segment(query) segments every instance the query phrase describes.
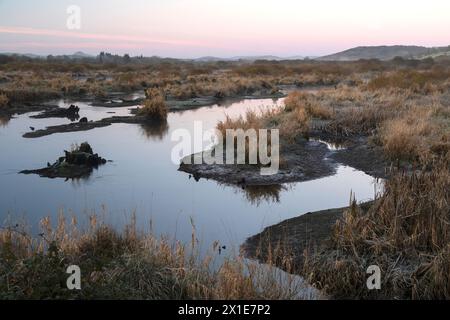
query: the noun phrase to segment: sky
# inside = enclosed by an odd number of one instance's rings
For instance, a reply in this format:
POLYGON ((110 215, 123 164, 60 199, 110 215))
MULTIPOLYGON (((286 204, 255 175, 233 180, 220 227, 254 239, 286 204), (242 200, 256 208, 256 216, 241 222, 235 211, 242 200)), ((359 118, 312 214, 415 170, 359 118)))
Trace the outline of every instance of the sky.
POLYGON ((376 1, 352 0, 225 0, 39 0, 0 0, 0 52, 10 52, 44 54, 69 54, 78 51, 94 54, 104 51, 120 54, 188 58, 207 56, 227 57, 257 55, 274 55, 283 57, 298 56, 318 56, 333 53, 357 46, 384 45, 397 45, 450 46, 450 0, 380 0, 376 1), (72 5, 80 9, 78 16, 75 11, 67 12, 72 5))

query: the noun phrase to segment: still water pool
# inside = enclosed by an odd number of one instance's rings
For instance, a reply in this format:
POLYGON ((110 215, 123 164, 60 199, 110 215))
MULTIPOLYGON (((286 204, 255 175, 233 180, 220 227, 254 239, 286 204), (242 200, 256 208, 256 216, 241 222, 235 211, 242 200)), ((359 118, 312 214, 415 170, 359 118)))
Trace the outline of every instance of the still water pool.
MULTIPOLYGON (((22 134, 30 130, 30 125, 38 129, 47 126, 70 122, 64 119, 31 119, 29 114, 17 116, 9 121, 0 121, 0 223, 25 219, 32 226, 36 226, 42 217, 51 216, 54 222, 59 211, 82 218, 93 213, 104 214, 107 222, 119 227, 130 221, 131 214, 135 213, 138 225, 142 230, 148 230, 152 224, 153 233, 168 235, 182 241, 190 241, 192 232, 191 219, 194 223, 200 243, 207 247, 216 240, 227 247, 227 253, 237 249, 246 238, 259 232, 265 227, 310 211, 345 206, 349 202, 350 191, 354 192, 359 201, 372 199, 374 195, 374 178, 350 167, 339 166, 335 175, 315 180, 276 187, 261 194, 261 190, 245 190, 202 179, 197 182, 187 174, 178 171, 178 165, 171 160, 172 148, 178 143, 171 140, 171 133, 178 128, 193 130, 193 121, 202 121, 204 129, 211 129, 228 114, 233 117, 244 114, 249 110, 257 110, 282 105, 282 99, 249 99, 169 114, 167 127, 159 128, 130 124, 118 124, 89 131, 56 134, 34 139, 22 138, 22 134), (18 174, 20 170, 40 168, 55 160, 74 144, 88 141, 96 152, 112 162, 98 168, 89 178, 80 180, 48 179, 33 175, 18 174)), ((97 108, 81 103, 60 101, 60 105, 77 104, 81 107, 80 116, 94 120, 111 116, 113 111, 118 115, 127 115, 130 108, 97 108)))

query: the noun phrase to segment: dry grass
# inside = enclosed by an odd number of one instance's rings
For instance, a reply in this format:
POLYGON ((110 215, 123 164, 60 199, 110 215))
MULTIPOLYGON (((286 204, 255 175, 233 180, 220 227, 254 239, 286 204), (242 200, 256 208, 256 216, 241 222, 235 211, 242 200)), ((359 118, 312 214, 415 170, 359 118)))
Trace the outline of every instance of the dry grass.
MULTIPOLYGON (((272 117, 280 112, 280 109, 274 108, 276 109, 263 111, 259 113, 252 111, 248 111, 244 117, 240 116, 234 119, 227 115, 225 120, 218 123, 216 127, 217 132, 221 135, 224 145, 227 145, 227 139, 229 136, 227 133, 228 129, 232 135, 234 147, 237 148, 237 143, 238 139, 236 130, 243 130, 244 134, 249 130, 255 130, 255 134, 257 146, 254 149, 250 148, 250 138, 245 137, 245 163, 249 164, 251 156, 250 153, 252 149, 256 154, 256 160, 258 165, 260 164, 259 153, 260 129, 270 129, 266 120, 272 117)), ((271 134, 267 134, 267 150, 269 157, 271 154, 271 147, 272 145, 271 134)), ((281 164, 282 159, 279 159, 281 164)))
POLYGON ((90 225, 86 231, 80 229, 75 218, 68 222, 64 216, 60 214, 56 227, 52 227, 50 219, 46 218, 41 221, 42 232, 38 238, 33 238, 23 229, 17 226, 0 229, 0 298, 5 299, 292 299, 297 297, 304 288, 296 285, 294 278, 280 283, 279 273, 269 266, 263 269, 241 257, 227 258, 221 266, 215 269, 212 265, 218 253, 219 243, 214 243, 206 256, 201 258, 198 249, 198 241, 193 227, 192 241, 190 245, 185 245, 165 237, 161 238, 139 232, 132 221, 120 234, 98 220, 97 216, 90 216, 90 225), (78 265, 82 271, 82 291, 69 291, 65 285, 68 276, 65 272, 68 265, 78 265))
POLYGON ((399 171, 393 174, 390 180, 386 181, 384 193, 367 212, 362 211, 353 200, 350 210, 345 211, 344 218, 336 223, 334 235, 331 242, 321 251, 308 253, 304 270, 310 281, 329 294, 337 298, 390 298, 413 299, 450 299, 450 175, 449 158, 434 163, 432 171, 423 171, 410 174, 399 171), (368 291, 365 286, 366 268, 373 264, 378 265, 382 272, 381 290, 368 291))
POLYGON ((171 80, 161 84, 159 86, 168 96, 174 99, 187 99, 204 96, 213 96, 217 98, 221 98, 252 95, 259 96, 264 96, 273 95, 278 93, 278 89, 276 85, 276 79, 272 77, 260 77, 262 76, 249 77, 231 76, 225 71, 211 75, 193 75, 189 76, 184 79, 180 78, 171 80))
POLYGON ((325 106, 320 105, 319 103, 311 101, 309 98, 312 95, 298 91, 293 91, 295 92, 290 93, 285 100, 285 105, 286 111, 297 111, 302 110, 302 112, 314 118, 323 119, 330 119, 333 114, 331 109, 325 106))
POLYGON ((216 127, 222 136, 222 137, 226 137, 226 130, 236 130, 240 129, 244 130, 253 129, 258 130, 264 128, 264 121, 263 119, 264 115, 260 115, 253 111, 248 111, 245 116, 239 116, 238 118, 234 119, 227 115, 225 120, 218 123, 216 127))
POLYGON ((445 86, 441 86, 450 76, 448 69, 440 68, 427 71, 405 70, 396 71, 385 74, 382 74, 370 80, 367 86, 368 90, 377 90, 391 88, 396 88, 408 90, 416 93, 427 94, 445 90, 445 86))
POLYGON ((284 112, 275 116, 272 120, 283 130, 287 133, 293 133, 294 137, 300 133, 306 134, 312 129, 327 134, 331 140, 343 141, 362 136, 370 137, 372 142, 382 146, 387 158, 393 161, 404 161, 411 162, 418 161, 425 162, 434 157, 446 154, 450 148, 449 142, 450 138, 450 110, 447 95, 438 93, 428 96, 414 94, 408 91, 388 90, 365 91, 360 88, 353 88, 345 86, 341 86, 335 90, 326 89, 314 94, 302 92, 293 92, 286 99, 286 107, 284 112))
POLYGON ((147 98, 144 102, 144 106, 138 109, 137 115, 144 116, 150 120, 159 121, 164 121, 167 119, 168 109, 163 93, 157 89, 150 89, 146 91, 147 98))
POLYGON ((380 129, 380 136, 383 147, 387 156, 392 160, 403 160, 411 162, 417 161, 424 164, 434 157, 446 156, 450 149, 449 138, 450 140, 450 131, 446 123, 450 118, 448 113, 448 109, 441 106, 419 107, 416 106, 396 118, 387 120, 383 123, 380 129))

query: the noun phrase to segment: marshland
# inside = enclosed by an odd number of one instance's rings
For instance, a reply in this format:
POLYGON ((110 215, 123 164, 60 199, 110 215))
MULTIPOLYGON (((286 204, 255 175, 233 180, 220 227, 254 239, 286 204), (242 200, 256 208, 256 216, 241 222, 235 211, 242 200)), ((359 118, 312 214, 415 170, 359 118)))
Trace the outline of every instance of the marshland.
MULTIPOLYGON (((447 58, 364 60, 344 62, 311 60, 199 61, 103 55, 94 58, 74 59, 51 57, 39 59, 0 55, 0 297, 41 299, 96 298, 189 299, 315 299, 328 298, 450 299, 450 62, 447 58), (194 130, 194 122, 201 121, 205 130, 248 129, 278 129, 280 134, 280 171, 272 176, 257 176, 259 166, 182 164, 192 154, 179 154, 176 163, 172 162, 173 132, 178 129, 194 130), (83 271, 85 291, 71 292, 64 287, 67 265, 78 264, 83 271), (366 289, 367 266, 378 265, 382 273, 381 291, 366 289), (43 168, 49 175, 19 173, 43 168), (105 160, 98 166, 91 163, 94 154, 105 160), (66 113, 71 104, 78 107, 76 115, 66 113)), ((208 146, 200 145, 192 153, 202 153, 208 146)))

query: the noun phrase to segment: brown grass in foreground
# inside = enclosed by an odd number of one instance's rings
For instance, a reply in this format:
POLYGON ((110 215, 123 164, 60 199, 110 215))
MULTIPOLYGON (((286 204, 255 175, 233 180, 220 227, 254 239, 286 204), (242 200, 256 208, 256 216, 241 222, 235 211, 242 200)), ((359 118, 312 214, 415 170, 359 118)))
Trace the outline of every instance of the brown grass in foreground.
POLYGON ((335 226, 335 232, 330 243, 320 251, 307 253, 303 271, 309 281, 335 298, 445 299, 450 299, 450 172, 449 159, 432 164, 433 170, 413 173, 396 172, 386 183, 384 193, 367 212, 362 211, 353 200, 350 208, 345 212, 342 220, 338 220, 335 226), (378 265, 381 269, 381 290, 368 290, 365 286, 366 270, 369 265, 378 265))
POLYGON ((193 230, 191 245, 171 241, 166 237, 158 238, 150 234, 145 234, 137 230, 134 222, 128 225, 121 234, 105 224, 98 222, 96 216, 90 216, 90 227, 84 231, 79 229, 75 217, 69 223, 64 216, 60 215, 56 227, 52 227, 49 217, 41 221, 42 232, 39 237, 34 237, 18 226, 0 229, 0 299, 293 299, 298 298, 304 289, 303 284, 299 285, 294 278, 289 276, 282 281, 279 272, 270 266, 263 268, 240 257, 226 259, 216 270, 212 266, 219 247, 218 243, 212 244, 211 253, 201 259, 198 249, 198 241, 193 230), (81 268, 82 278, 82 290, 71 291, 66 288, 66 281, 68 276, 65 272, 67 267, 74 264, 81 268))

